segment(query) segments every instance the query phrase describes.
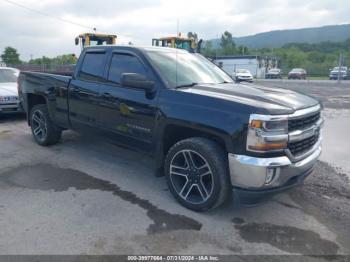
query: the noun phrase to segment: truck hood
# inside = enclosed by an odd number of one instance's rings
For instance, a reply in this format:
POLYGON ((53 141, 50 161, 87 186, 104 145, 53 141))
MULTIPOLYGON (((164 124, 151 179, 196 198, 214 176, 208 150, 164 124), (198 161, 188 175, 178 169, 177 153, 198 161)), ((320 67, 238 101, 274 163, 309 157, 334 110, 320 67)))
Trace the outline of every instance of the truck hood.
POLYGON ((262 113, 277 114, 290 114, 297 110, 314 106, 318 104, 319 102, 312 98, 305 95, 284 89, 267 87, 254 84, 229 83, 225 84, 212 84, 198 85, 190 88, 178 89, 178 91, 186 92, 206 96, 248 105, 261 109, 258 113, 262 113))
POLYGON ((18 96, 17 85, 16 83, 0 83, 0 96, 18 96))

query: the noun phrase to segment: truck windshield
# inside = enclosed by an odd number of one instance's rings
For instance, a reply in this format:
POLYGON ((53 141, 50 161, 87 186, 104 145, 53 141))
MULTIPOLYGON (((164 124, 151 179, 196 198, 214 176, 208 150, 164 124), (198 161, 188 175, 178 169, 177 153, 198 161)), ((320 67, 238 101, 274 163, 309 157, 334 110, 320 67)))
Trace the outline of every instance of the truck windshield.
POLYGON ((200 55, 181 51, 177 52, 171 51, 148 51, 147 53, 154 64, 164 77, 170 86, 174 88, 180 86, 192 85, 193 83, 204 84, 214 84, 232 82, 234 81, 224 72, 218 67, 200 55))
POLYGON ((340 71, 338 70, 343 71, 347 71, 347 67, 340 67, 340 68, 338 67, 334 67, 333 71, 340 71))
POLYGON ((5 83, 16 82, 17 80, 16 72, 14 70, 8 69, 0 69, 0 83, 5 83))

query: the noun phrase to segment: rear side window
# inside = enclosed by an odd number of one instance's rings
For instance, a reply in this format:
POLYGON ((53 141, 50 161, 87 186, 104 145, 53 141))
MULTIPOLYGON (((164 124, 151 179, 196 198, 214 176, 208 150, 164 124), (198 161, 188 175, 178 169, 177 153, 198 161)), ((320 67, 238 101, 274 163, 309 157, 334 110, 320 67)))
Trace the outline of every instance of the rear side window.
POLYGON ((115 83, 120 84, 121 76, 124 73, 138 73, 144 75, 146 75, 146 71, 142 63, 141 63, 137 57, 131 55, 121 54, 117 54, 113 55, 110 67, 108 76, 108 80, 115 83))
POLYGON ((79 72, 79 77, 81 80, 92 81, 101 81, 103 77, 103 73, 104 71, 106 54, 104 53, 86 53, 83 62, 80 73, 79 72))

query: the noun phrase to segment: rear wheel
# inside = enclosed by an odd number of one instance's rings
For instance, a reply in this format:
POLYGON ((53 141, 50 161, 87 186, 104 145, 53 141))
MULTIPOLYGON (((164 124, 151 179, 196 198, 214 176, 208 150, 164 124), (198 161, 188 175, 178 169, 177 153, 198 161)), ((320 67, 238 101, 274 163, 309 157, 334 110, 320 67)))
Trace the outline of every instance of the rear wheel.
POLYGON ((202 211, 214 208, 222 204, 228 197, 231 191, 231 185, 228 173, 227 157, 221 147, 214 142, 210 140, 202 138, 191 138, 179 142, 170 149, 165 160, 165 173, 168 185, 172 194, 183 206, 196 211, 202 211))
POLYGON ((56 126, 50 117, 47 107, 45 104, 34 105, 30 113, 30 121, 32 133, 35 140, 39 145, 46 146, 56 144, 60 140, 62 132, 60 128, 56 126))

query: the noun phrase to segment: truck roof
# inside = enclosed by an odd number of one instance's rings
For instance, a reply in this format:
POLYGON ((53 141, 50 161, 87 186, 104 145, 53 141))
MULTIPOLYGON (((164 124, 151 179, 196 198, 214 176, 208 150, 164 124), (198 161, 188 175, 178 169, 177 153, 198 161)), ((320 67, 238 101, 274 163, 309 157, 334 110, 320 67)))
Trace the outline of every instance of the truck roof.
POLYGON ((166 47, 144 46, 140 46, 120 45, 101 45, 99 46, 92 46, 84 48, 84 50, 88 50, 97 49, 101 50, 102 49, 121 49, 133 51, 156 51, 163 52, 184 53, 188 53, 188 51, 181 49, 172 48, 166 47))

